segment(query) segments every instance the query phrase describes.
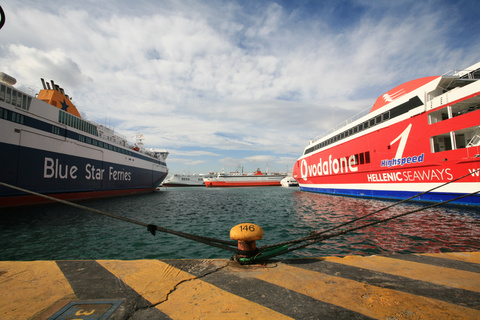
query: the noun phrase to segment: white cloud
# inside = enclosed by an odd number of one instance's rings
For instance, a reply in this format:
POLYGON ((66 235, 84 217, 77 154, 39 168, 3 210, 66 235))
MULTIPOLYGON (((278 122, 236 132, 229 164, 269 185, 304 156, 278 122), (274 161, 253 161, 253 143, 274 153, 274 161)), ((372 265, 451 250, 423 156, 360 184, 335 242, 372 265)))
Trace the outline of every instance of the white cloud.
POLYGON ((222 165, 230 164, 235 168, 242 162, 257 162, 260 167, 268 156, 271 167, 283 165, 299 156, 308 140, 372 104, 378 96, 399 84, 417 77, 443 73, 454 67, 465 67, 478 60, 479 44, 471 38, 458 47, 451 44, 455 24, 467 23, 444 2, 444 6, 412 1, 393 4, 389 1, 362 1, 349 8, 346 2, 341 4, 322 2, 314 3, 306 10, 302 3, 263 2, 183 1, 137 1, 134 5, 125 1, 83 1, 78 3, 46 1, 16 1, 3 6, 8 22, 0 32, 0 65, 20 83, 40 87, 39 78, 52 79, 67 91, 83 114, 90 119, 114 124, 120 133, 131 136, 140 131, 146 136, 146 145, 172 150, 168 161, 172 169, 188 165, 210 171, 222 165), (245 156, 237 154, 235 150, 244 150, 245 156))

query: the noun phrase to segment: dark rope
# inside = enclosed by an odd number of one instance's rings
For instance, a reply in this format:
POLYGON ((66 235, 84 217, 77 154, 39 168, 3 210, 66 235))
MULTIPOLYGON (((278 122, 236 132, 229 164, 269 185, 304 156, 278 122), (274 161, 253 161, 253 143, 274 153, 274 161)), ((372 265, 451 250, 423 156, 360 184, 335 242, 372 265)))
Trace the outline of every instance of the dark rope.
POLYGON ((29 190, 24 189, 19 187, 0 182, 0 185, 34 195, 56 202, 106 216, 116 219, 146 227, 148 231, 154 235, 158 231, 175 235, 185 238, 230 251, 239 254, 245 254, 245 252, 232 246, 237 246, 237 242, 233 241, 227 241, 181 232, 150 224, 145 223, 128 218, 119 216, 103 211, 91 208, 78 204, 46 195, 29 190))
MULTIPOLYGON (((445 186, 449 184, 462 179, 479 171, 480 169, 474 171, 455 179, 439 185, 426 191, 422 192, 410 197, 411 198, 404 199, 382 208, 367 214, 338 225, 322 231, 313 231, 307 236, 292 240, 283 242, 278 244, 264 246, 259 248, 260 250, 278 246, 299 243, 313 239, 315 239, 315 236, 323 234, 353 223, 357 221, 371 216, 395 206, 401 204, 435 190, 445 186)), ((442 202, 437 205, 443 204, 442 202)))

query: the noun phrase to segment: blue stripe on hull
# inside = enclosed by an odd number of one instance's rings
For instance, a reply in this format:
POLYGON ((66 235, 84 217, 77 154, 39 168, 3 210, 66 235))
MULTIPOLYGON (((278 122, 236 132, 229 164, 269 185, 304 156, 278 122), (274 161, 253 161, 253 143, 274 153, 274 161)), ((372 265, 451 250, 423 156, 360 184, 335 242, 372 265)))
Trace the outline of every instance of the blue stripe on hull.
MULTIPOLYGON (((96 160, 47 151, 8 144, 0 143, 0 181, 37 192, 50 194, 59 193, 91 192, 130 189, 155 189, 164 180, 167 172, 158 171, 96 160)), ((0 187, 0 196, 12 196, 20 193, 10 188, 0 187)))
MULTIPOLYGON (((402 191, 380 190, 369 190, 347 189, 323 188, 315 188, 300 186, 300 190, 303 191, 327 194, 358 197, 367 198, 372 198, 394 200, 400 200, 407 199, 421 192, 402 191)), ((431 192, 415 198, 409 201, 430 202, 441 202, 464 195, 461 193, 445 193, 431 192)), ((465 205, 480 206, 480 194, 466 197, 456 201, 451 202, 450 204, 465 205)))

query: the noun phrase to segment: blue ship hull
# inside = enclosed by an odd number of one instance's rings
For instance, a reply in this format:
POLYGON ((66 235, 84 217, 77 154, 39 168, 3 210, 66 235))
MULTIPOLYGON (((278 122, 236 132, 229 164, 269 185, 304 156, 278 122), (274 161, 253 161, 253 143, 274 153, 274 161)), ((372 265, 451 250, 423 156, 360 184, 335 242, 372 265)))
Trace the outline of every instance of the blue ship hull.
MULTIPOLYGON (((0 174, 2 182, 40 193, 53 195, 57 194, 63 199, 84 199, 152 191, 159 186, 166 176, 165 172, 85 158, 37 149, 0 143, 0 148, 2 152, 0 156, 0 174)), ((40 197, 23 197, 25 194, 17 190, 5 187, 0 187, 1 206, 6 206, 22 204, 31 204, 45 202, 40 197)))
MULTIPOLYGON (((312 188, 299 186, 301 191, 347 196, 366 198, 382 199, 387 200, 403 200, 415 196, 421 192, 385 190, 370 190, 348 189, 320 188, 312 188)), ((412 199, 409 201, 428 202, 442 202, 459 197, 466 194, 460 193, 429 192, 418 197, 412 199)), ((456 205, 463 205, 480 206, 480 197, 479 193, 474 195, 468 196, 458 200, 452 201, 451 204, 456 205)))

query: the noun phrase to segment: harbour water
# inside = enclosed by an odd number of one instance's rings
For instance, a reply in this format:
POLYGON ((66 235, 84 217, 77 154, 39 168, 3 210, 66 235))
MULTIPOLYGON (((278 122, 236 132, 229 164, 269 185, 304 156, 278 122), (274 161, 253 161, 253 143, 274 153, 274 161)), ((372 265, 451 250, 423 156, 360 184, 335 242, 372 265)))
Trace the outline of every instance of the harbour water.
MULTIPOLYGON (((228 240, 230 229, 237 224, 245 222, 255 223, 264 229, 264 239, 257 241, 257 246, 273 244, 307 235, 312 231, 320 231, 392 204, 392 202, 302 192, 297 188, 264 187, 258 188, 164 188, 152 194, 80 202, 80 204, 117 215, 179 231, 228 240)), ((144 227, 60 204, 52 204, 44 206, 0 209, 0 260, 138 259, 202 259, 229 258, 233 253, 168 234, 157 233, 154 237, 144 227)), ((281 256, 287 258, 404 253, 445 252, 458 251, 480 251, 480 214, 477 209, 457 207, 436 207, 325 241, 321 243, 281 256)), ((425 205, 408 203, 395 206, 374 216, 370 220, 380 219, 416 209, 425 205)))

